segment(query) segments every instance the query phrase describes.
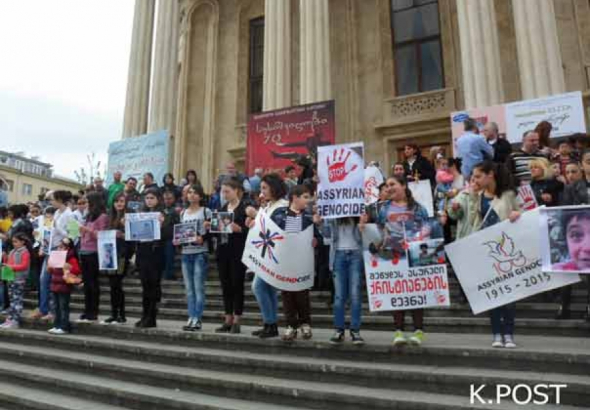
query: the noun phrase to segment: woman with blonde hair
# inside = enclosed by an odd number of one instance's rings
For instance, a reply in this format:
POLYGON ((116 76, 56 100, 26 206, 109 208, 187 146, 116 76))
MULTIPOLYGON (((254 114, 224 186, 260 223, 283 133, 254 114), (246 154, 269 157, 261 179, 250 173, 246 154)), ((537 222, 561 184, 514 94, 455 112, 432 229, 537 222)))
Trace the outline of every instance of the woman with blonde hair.
POLYGON ((536 200, 539 206, 543 205, 548 206, 557 206, 559 204, 564 187, 564 184, 556 179, 554 175, 554 172, 548 160, 544 158, 536 158, 530 161, 529 166, 531 173, 531 187, 535 195, 536 200))

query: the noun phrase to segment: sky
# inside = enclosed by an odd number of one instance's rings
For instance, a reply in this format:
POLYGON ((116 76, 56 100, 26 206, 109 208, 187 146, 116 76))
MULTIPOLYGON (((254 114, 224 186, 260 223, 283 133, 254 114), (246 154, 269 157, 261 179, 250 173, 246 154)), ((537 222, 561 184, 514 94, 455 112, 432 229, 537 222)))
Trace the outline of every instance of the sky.
POLYGON ((0 0, 0 151, 23 152, 28 156, 38 156, 43 161, 53 164, 56 175, 75 179, 74 171, 83 167, 88 171, 88 155, 94 153, 101 169, 105 168, 109 143, 121 138, 133 18, 134 0, 0 0))

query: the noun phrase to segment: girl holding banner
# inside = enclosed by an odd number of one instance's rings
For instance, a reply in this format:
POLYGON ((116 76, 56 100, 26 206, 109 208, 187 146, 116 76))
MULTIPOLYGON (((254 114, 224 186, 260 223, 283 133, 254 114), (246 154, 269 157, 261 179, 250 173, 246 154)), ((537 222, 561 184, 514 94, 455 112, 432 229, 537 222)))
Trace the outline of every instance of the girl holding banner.
MULTIPOLYGON (((399 252, 405 252, 404 248, 408 232, 415 231, 417 227, 421 229, 428 220, 428 213, 426 209, 415 201, 404 177, 395 176, 388 179, 387 182, 389 189, 390 199, 380 211, 378 218, 378 223, 383 229, 389 233, 394 243, 400 244, 402 249, 398 249, 399 252)), ((411 309, 414 328, 414 332, 409 340, 412 344, 419 345, 422 343, 424 337, 423 328, 423 319, 424 313, 423 309, 411 309)), ((395 329, 393 342, 394 346, 402 345, 408 342, 404 334, 405 310, 398 310, 393 312, 394 324, 395 329)))
POLYGON ((123 287, 123 281, 126 275, 133 249, 132 243, 128 244, 125 240, 125 216, 127 209, 127 202, 125 193, 121 192, 114 197, 109 214, 109 229, 116 231, 117 269, 115 270, 106 271, 109 279, 111 308, 111 316, 104 320, 102 324, 126 323, 125 300, 125 295, 123 287))
POLYGON ((244 287, 246 268, 241 261, 245 246, 248 230, 246 223, 246 204, 243 199, 243 185, 236 177, 230 177, 222 181, 221 193, 226 202, 221 209, 221 212, 233 212, 232 234, 220 234, 217 243, 217 262, 222 290, 225 314, 225 322, 215 331, 219 333, 231 333, 236 334, 240 333, 240 319, 243 313, 244 301, 244 287))
MULTIPOLYGON (((504 166, 488 160, 476 165, 473 170, 472 181, 475 190, 480 191, 476 199, 473 233, 507 219, 514 223, 520 216, 520 208, 518 204, 512 176, 504 166)), ((514 324, 516 311, 515 303, 493 309, 490 313, 493 337, 492 347, 501 347, 512 348, 516 347, 514 340, 514 324)))
MULTIPOLYGON (((263 328, 253 332, 252 335, 262 338, 270 338, 278 336, 277 318, 278 310, 278 299, 277 290, 258 276, 255 276, 252 285, 252 289, 260 308, 263 320, 263 328)), ((281 208, 288 206, 288 202, 284 198, 287 193, 287 188, 281 177, 275 173, 264 175, 261 182, 261 195, 263 200, 267 203, 266 207, 261 209, 260 212, 264 212, 272 219, 275 212, 281 208)), ((247 207, 247 213, 248 217, 254 219, 257 215, 257 211, 252 207, 247 207)), ((255 221, 251 221, 252 226, 255 221)))

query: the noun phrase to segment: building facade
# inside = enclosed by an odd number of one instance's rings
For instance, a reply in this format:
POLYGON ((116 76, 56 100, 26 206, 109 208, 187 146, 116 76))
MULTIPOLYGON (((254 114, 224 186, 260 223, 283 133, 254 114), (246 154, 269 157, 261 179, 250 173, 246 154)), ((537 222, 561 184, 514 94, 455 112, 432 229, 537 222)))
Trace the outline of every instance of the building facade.
POLYGON ((329 99, 335 99, 337 142, 364 141, 367 158, 389 165, 400 157, 404 143, 411 140, 426 151, 433 145, 451 146, 450 115, 452 111, 581 90, 587 107, 590 86, 590 0, 168 0, 136 0, 123 138, 161 129, 170 129, 174 147, 173 170, 178 177, 190 168, 196 169, 205 185, 209 186, 217 172, 230 160, 243 165, 246 147, 246 124, 249 113, 329 99), (150 77, 153 66, 153 82, 150 90, 150 77), (156 43, 152 54, 152 37, 156 43))
POLYGON ((0 188, 6 192, 9 204, 33 202, 38 200, 40 195, 52 190, 63 189, 76 192, 84 187, 75 181, 63 178, 53 176, 52 164, 41 162, 37 157, 29 158, 25 157, 23 153, 11 153, 0 151, 0 188))

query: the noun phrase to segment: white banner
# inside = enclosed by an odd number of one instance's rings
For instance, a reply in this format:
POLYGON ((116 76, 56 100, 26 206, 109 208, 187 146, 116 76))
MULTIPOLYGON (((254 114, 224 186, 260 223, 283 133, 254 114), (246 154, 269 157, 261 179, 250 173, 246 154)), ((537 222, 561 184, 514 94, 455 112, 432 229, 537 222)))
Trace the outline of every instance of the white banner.
POLYGON ((566 136, 578 133, 585 133, 586 129, 583 103, 581 92, 577 91, 553 96, 530 100, 527 100, 506 104, 506 113, 507 139, 512 143, 518 143, 522 142, 522 136, 526 131, 534 129, 539 122, 543 121, 547 121, 551 123, 553 127, 550 137, 553 138, 566 136))
POLYGON ((253 272, 270 285, 280 290, 291 291, 299 291, 312 288, 314 279, 314 253, 312 245, 313 235, 313 224, 300 233, 288 233, 280 229, 263 211, 259 211, 254 226, 249 231, 242 259, 243 263, 253 272))
POLYGON ((539 210, 536 209, 525 213, 514 223, 506 221, 474 233, 445 247, 449 259, 468 299, 474 314, 476 314, 544 292, 578 282, 580 276, 571 274, 543 274, 539 242, 539 210))
POLYGON ((160 240, 160 219, 161 214, 157 212, 148 212, 144 213, 127 213, 125 216, 125 241, 151 241, 160 240))
POLYGON ((544 207, 540 208, 540 241, 543 271, 551 273, 562 272, 570 275, 574 274, 590 274, 590 206, 544 207))
POLYGON ((105 231, 99 231, 97 237, 98 256, 99 264, 99 270, 118 270, 118 264, 116 238, 117 230, 107 230, 105 231))
POLYGON ((433 239, 409 240, 411 235, 406 234, 404 229, 403 239, 394 235, 389 235, 376 224, 366 224, 363 233, 363 253, 370 312, 415 309, 433 307, 450 306, 450 301, 447 272, 444 253, 444 242, 442 238, 433 239))
POLYGON ((318 175, 319 179, 318 190, 318 213, 325 219, 329 219, 362 215, 364 211, 364 146, 361 142, 347 144, 318 147, 318 175))
POLYGON ((383 175, 378 167, 374 166, 369 166, 364 170, 365 205, 368 205, 377 202, 379 198, 379 187, 384 181, 383 175))
POLYGON ((409 181, 408 186, 416 202, 423 206, 427 211, 430 218, 434 217, 434 210, 433 195, 430 180, 418 180, 420 181, 410 182, 409 181))

